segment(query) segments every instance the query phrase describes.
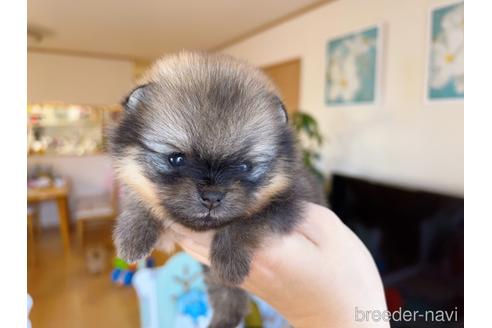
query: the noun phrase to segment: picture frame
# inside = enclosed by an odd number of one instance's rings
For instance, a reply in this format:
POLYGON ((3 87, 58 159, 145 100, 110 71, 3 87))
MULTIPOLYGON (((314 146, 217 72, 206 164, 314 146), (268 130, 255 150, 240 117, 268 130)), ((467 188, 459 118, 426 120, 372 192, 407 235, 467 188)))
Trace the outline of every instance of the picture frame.
POLYGON ((376 23, 356 29, 350 32, 328 39, 326 43, 324 101, 325 105, 330 107, 343 106, 371 106, 379 104, 381 96, 381 73, 382 67, 384 30, 382 24, 376 23))
POLYGON ((464 100, 464 2, 462 1, 453 1, 443 4, 432 6, 429 11, 427 29, 427 43, 424 90, 425 100, 426 103, 460 102, 464 100))

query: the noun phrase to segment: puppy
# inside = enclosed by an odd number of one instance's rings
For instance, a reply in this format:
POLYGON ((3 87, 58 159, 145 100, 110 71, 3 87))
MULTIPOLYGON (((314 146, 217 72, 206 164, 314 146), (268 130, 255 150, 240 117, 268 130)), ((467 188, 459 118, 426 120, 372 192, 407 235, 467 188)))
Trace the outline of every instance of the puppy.
POLYGON ((322 193, 311 177, 305 172, 296 148, 295 138, 287 122, 287 114, 276 89, 261 71, 231 57, 193 52, 184 52, 158 60, 123 103, 124 115, 111 134, 110 147, 117 176, 124 188, 123 209, 114 232, 114 239, 119 255, 127 261, 135 261, 150 253, 161 235, 171 223, 180 224, 196 231, 215 230, 210 257, 211 264, 206 277, 214 313, 210 327, 236 327, 248 310, 248 296, 238 286, 248 274, 253 253, 264 237, 273 234, 289 234, 301 219, 302 200, 323 204, 322 193))

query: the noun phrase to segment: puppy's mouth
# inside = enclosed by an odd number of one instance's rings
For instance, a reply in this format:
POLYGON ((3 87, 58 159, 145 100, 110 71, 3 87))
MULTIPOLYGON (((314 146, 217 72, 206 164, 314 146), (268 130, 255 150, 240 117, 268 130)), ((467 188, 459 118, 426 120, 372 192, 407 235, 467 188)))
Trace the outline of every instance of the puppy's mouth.
POLYGON ((176 221, 181 224, 193 230, 198 231, 204 231, 218 229, 226 226, 230 224, 232 220, 220 220, 210 215, 200 217, 192 218, 185 218, 177 219, 176 221))
POLYGON ((210 209, 202 207, 198 210, 196 209, 187 213, 189 211, 176 210, 168 208, 168 212, 171 216, 170 218, 174 221, 183 225, 193 230, 202 231, 216 229, 223 227, 231 223, 235 219, 224 215, 220 207, 210 209))
POLYGON ((195 216, 196 219, 198 219, 206 221, 206 222, 211 221, 221 221, 225 220, 227 221, 232 219, 234 218, 224 217, 223 213, 221 216, 221 212, 222 212, 220 207, 217 208, 207 209, 195 216))
POLYGON ((194 218, 200 220, 215 220, 219 218, 211 212, 213 212, 213 210, 212 210, 208 210, 204 212, 196 215, 194 218))

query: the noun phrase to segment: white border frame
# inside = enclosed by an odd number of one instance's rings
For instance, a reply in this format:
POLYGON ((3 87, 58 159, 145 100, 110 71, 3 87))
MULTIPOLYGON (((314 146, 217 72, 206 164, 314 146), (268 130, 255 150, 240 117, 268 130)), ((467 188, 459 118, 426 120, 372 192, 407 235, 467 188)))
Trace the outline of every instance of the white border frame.
POLYGON ((452 98, 430 99, 428 94, 429 88, 429 71, 431 63, 432 34, 432 15, 434 11, 447 7, 459 4, 464 4, 464 0, 452 0, 445 3, 442 3, 430 6, 428 9, 426 27, 425 31, 426 35, 424 39, 426 43, 424 47, 425 51, 425 55, 424 80, 424 91, 423 95, 424 99, 424 104, 428 105, 437 104, 457 104, 464 103, 464 98, 452 98))
POLYGON ((332 36, 325 40, 324 49, 324 59, 323 82, 323 101, 324 107, 331 108, 356 107, 375 107, 381 105, 382 101, 382 83, 383 81, 382 76, 383 70, 382 68, 384 55, 383 51, 384 51, 383 43, 386 37, 385 28, 385 24, 381 21, 376 23, 367 25, 332 36), (330 41, 346 37, 350 35, 363 32, 374 27, 378 28, 378 39, 376 45, 376 49, 375 94, 374 100, 370 102, 361 102, 353 103, 355 102, 334 104, 328 104, 326 100, 326 76, 329 62, 328 45, 330 41))

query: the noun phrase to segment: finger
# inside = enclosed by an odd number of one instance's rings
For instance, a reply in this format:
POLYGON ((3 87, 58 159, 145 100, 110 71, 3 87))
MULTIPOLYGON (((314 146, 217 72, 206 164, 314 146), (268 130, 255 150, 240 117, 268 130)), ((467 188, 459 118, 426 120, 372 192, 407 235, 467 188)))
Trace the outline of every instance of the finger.
POLYGON ((214 233, 211 231, 201 232, 197 232, 178 224, 172 224, 170 228, 178 238, 192 240, 194 243, 206 248, 209 249, 214 233))
POLYGON ((318 246, 322 244, 331 233, 329 228, 334 226, 334 220, 339 220, 334 213, 325 207, 317 205, 313 203, 305 203, 304 214, 304 220, 296 227, 295 231, 303 236, 312 243, 318 246))
POLYGON ((319 211, 313 204, 309 203, 305 203, 303 214, 304 217, 300 224, 296 227, 295 232, 299 234, 315 245, 317 246, 321 244, 323 237, 323 233, 319 226, 319 211))
POLYGON ((205 242, 210 238, 206 236, 202 236, 197 232, 194 240, 191 235, 184 235, 177 233, 173 231, 173 239, 188 253, 193 257, 202 263, 209 265, 209 242, 205 242), (201 242, 196 242, 199 236, 201 238, 201 242))
POLYGON ((210 264, 209 257, 208 259, 208 254, 206 255, 202 253, 204 252, 199 251, 197 252, 195 248, 191 247, 191 248, 186 245, 181 245, 181 246, 188 254, 201 263, 209 266, 210 264))
POLYGON ((194 233, 194 231, 180 224, 174 223, 168 226, 175 232, 180 234, 183 235, 190 235, 194 233))

